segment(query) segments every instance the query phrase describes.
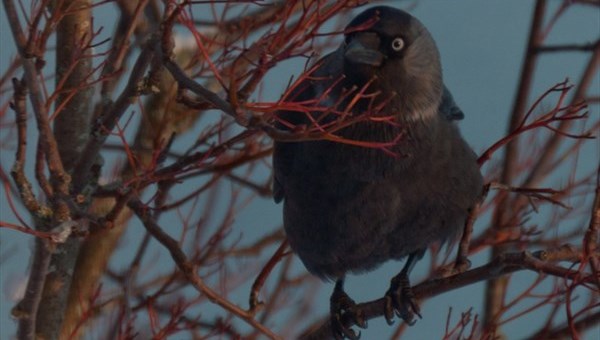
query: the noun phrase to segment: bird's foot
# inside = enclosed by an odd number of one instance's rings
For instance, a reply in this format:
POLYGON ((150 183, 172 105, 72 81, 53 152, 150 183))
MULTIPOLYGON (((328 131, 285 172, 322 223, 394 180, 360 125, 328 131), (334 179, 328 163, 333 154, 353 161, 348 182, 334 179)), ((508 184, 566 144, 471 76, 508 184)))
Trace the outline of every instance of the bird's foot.
POLYGON ((393 324, 394 313, 395 314, 411 326, 415 324, 414 316, 415 314, 420 318, 422 318, 419 307, 414 298, 414 297, 407 274, 400 273, 391 280, 390 288, 388 290, 385 295, 385 304, 384 315, 386 320, 389 325, 393 324))
POLYGON ((352 321, 358 326, 363 329, 367 327, 367 323, 364 318, 362 310, 356 305, 355 301, 348 296, 340 285, 336 284, 336 287, 330 299, 330 319, 332 331, 335 339, 342 339, 346 338, 351 339, 360 339, 360 332, 357 333, 352 329, 343 324, 343 317, 348 314, 352 321))

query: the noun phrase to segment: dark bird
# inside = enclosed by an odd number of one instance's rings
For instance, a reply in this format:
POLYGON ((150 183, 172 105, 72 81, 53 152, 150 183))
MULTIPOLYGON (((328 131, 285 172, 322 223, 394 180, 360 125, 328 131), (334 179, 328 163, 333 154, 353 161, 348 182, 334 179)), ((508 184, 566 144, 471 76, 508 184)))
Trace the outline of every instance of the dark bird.
POLYGON ((460 234, 470 211, 482 194, 482 180, 475 154, 461 136, 456 123, 464 116, 443 84, 439 53, 433 39, 423 24, 406 12, 390 7, 379 6, 367 9, 350 22, 345 31, 345 41, 337 50, 319 60, 310 75, 288 96, 287 101, 314 105, 310 113, 289 110, 278 113, 279 127, 291 130, 318 127, 337 137, 342 142, 332 140, 276 141, 273 158, 274 170, 274 197, 276 202, 284 201, 284 226, 289 243, 309 271, 320 278, 337 281, 331 300, 331 325, 336 338, 357 338, 356 333, 340 322, 342 313, 353 313, 359 326, 364 324, 354 302, 342 289, 346 273, 363 273, 374 269, 388 260, 407 258, 405 266, 391 281, 390 288, 385 294, 385 317, 391 324, 394 313, 411 324, 415 314, 420 316, 418 306, 413 299, 408 276, 415 263, 433 242, 454 241, 460 234), (332 131, 335 126, 350 122, 356 117, 355 122, 332 131))

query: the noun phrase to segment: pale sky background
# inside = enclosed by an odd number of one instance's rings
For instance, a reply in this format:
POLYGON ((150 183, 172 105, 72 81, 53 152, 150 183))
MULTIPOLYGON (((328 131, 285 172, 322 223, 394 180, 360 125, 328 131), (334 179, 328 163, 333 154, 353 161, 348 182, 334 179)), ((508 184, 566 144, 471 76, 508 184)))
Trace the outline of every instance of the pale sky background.
MULTIPOLYGON (((441 52, 445 82, 467 117, 460 124, 464 137, 479 153, 505 134, 507 119, 512 105, 529 28, 534 1, 526 0, 420 0, 412 12, 430 30, 441 52)), ((33 244, 31 237, 10 230, 0 229, 0 317, 0 339, 9 339, 15 332, 16 324, 9 316, 14 303, 9 297, 17 282, 25 277, 33 244)), ((421 304, 423 319, 405 333, 406 339, 439 339, 443 334, 443 329, 449 306, 454 308, 454 319, 482 299, 484 286, 480 283, 450 292, 421 304)), ((258 198, 237 217, 230 240, 237 240, 242 236, 245 243, 281 225, 281 207, 268 198, 258 198)), ((576 6, 567 12, 558 23, 548 43, 589 43, 596 39, 600 30, 600 12, 592 7, 576 6)), ((536 72, 532 95, 537 96, 553 85, 567 78, 578 79, 590 55, 577 52, 543 57, 536 72)), ((365 301, 380 297, 387 290, 390 278, 400 270, 402 263, 389 262, 376 271, 359 277, 351 276, 346 285, 346 290, 356 301, 365 301)), ((265 81, 265 97, 274 99, 279 97, 290 76, 301 72, 303 61, 283 63, 277 72, 271 72, 265 81)), ((0 71, 3 72, 14 53, 14 45, 2 6, 0 13, 0 71)), ((505 329, 509 339, 520 339, 528 335, 545 316, 539 312, 525 316, 505 329)), ((596 140, 589 143, 580 157, 578 171, 581 176, 592 171, 598 164, 600 146, 596 140)), ((116 255, 128 262, 137 246, 142 230, 137 222, 132 224, 116 255)), ((369 321, 369 328, 362 331, 364 339, 377 339, 389 336, 394 329, 382 319, 369 321)), ((333 284, 323 282, 318 292, 321 303, 306 320, 326 315, 329 309, 328 303, 333 284)), ((166 267, 172 268, 171 257, 161 248, 146 258, 166 267)), ((2 220, 18 223, 8 208, 3 187, 0 191, 0 212, 2 220)), ((417 265, 411 277, 413 283, 419 283, 427 266, 427 258, 417 265)), ((232 301, 246 307, 248 288, 231 295, 232 301)), ((6 170, 14 159, 14 153, 3 150, 0 158, 6 170)), ((474 267, 487 262, 487 254, 482 254, 471 259, 474 267)), ((600 339, 600 327, 585 334, 585 339, 600 339)), ((529 281, 534 275, 524 273, 517 276, 516 284, 529 281)), ((97 14, 98 22, 106 22, 109 6, 97 14)), ((591 92, 599 94, 600 80, 597 73, 591 92)), ((598 104, 590 107, 590 114, 598 119, 598 104)), ((474 229, 485 227, 486 217, 478 221, 474 229)), ((392 5, 403 8, 407 2, 391 1, 392 5)), ((549 1, 551 10, 555 9, 560 1, 549 1)), ((305 270, 296 259, 297 272, 305 270)), ((8 98, 5 92, 0 99, 3 104, 8 98)), ((293 298, 302 299, 302 292, 297 292, 293 298)), ((162 219, 161 224, 168 225, 170 221, 162 219)), ((1 141, 7 137, 2 129, 1 141)), ((264 178, 270 175, 265 167, 264 178)), ((537 216, 541 221, 549 216, 537 216)), ((273 250, 268 250, 266 256, 270 256, 273 250)), ((482 312, 475 307, 474 313, 482 312)))

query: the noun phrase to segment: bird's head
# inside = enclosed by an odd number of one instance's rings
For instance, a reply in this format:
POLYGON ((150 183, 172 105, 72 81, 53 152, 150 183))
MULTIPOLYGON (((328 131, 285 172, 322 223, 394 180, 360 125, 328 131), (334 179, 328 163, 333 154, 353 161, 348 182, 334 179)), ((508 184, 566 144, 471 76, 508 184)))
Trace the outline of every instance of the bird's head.
POLYGON ((379 92, 380 100, 389 100, 391 108, 386 111, 394 110, 406 120, 424 119, 435 115, 442 95, 443 87, 439 53, 433 39, 422 23, 408 13, 392 7, 378 6, 367 9, 352 20, 345 30, 345 40, 342 47, 344 58, 344 71, 347 81, 359 88, 371 81, 369 88, 379 92))

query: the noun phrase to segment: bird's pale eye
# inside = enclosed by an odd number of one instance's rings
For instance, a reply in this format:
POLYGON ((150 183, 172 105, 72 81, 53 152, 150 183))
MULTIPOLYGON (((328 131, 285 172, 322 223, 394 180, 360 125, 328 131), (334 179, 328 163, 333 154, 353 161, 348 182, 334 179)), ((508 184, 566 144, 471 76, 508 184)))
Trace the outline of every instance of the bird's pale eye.
POLYGON ((397 52, 402 50, 403 49, 405 45, 404 41, 401 37, 398 37, 394 38, 391 44, 392 49, 397 52))

